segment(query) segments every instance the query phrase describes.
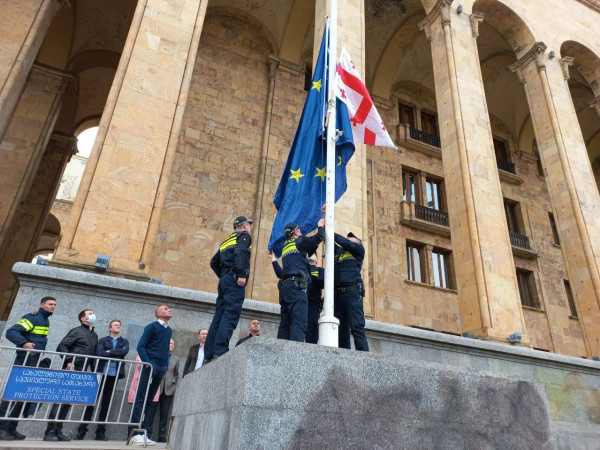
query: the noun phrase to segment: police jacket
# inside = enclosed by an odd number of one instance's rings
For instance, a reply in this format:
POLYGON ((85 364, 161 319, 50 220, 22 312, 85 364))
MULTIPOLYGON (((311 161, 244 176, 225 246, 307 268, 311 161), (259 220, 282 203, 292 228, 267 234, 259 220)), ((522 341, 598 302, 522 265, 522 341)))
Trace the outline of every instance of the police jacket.
POLYGON ((249 270, 251 246, 251 237, 249 233, 245 231, 234 232, 220 245, 219 249, 212 258, 210 262, 210 266, 217 276, 220 278, 223 272, 230 272, 242 278, 248 278, 249 274, 249 270))
POLYGON ((23 347, 24 344, 31 342, 35 344, 35 350, 45 350, 47 343, 47 337, 49 329, 49 317, 53 314, 41 308, 38 311, 26 314, 14 325, 6 331, 6 338, 18 347, 23 347))
MULTIPOLYGON (((58 345, 57 350, 59 352, 73 353, 78 354, 92 356, 97 356, 98 337, 93 327, 90 331, 89 325, 81 324, 81 326, 71 329, 58 345)), ((85 357, 77 357, 67 356, 64 361, 65 367, 67 363, 72 362, 75 370, 80 371, 84 370, 85 357)), ((86 370, 95 371, 96 359, 88 359, 86 370)))
POLYGON ((307 292, 307 295, 309 303, 319 304, 321 300, 321 291, 324 286, 324 268, 310 265, 311 284, 307 292))
MULTIPOLYGON (((113 349, 113 339, 111 335, 98 339, 97 350, 97 355, 103 357, 122 359, 129 353, 129 341, 121 336, 118 336, 116 345, 113 349)), ((98 372, 102 372, 106 364, 114 363, 118 365, 118 362, 113 361, 109 362, 101 359, 98 363, 98 372)), ((121 363, 119 368, 118 379, 125 378, 125 364, 121 363)))
POLYGON ((334 283, 335 287, 347 285, 353 285, 362 280, 361 275, 361 271, 365 253, 364 246, 360 243, 356 243, 336 233, 335 236, 335 243, 336 243, 334 259, 334 283))
POLYGON ((289 239, 285 241, 282 253, 282 263, 283 267, 282 276, 283 280, 287 277, 297 275, 302 272, 308 277, 310 270, 310 266, 308 262, 308 256, 313 254, 317 249, 319 245, 324 239, 324 228, 319 226, 317 233, 312 236, 301 236, 295 239, 289 239))

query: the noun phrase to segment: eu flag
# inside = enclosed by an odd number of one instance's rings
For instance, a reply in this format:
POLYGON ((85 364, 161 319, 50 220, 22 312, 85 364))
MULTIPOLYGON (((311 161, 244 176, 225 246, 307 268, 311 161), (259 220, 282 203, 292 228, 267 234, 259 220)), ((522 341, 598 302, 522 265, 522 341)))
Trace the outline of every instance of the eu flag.
MULTIPOLYGON (((327 97, 328 87, 326 60, 328 56, 328 27, 325 27, 318 58, 311 85, 298 126, 274 201, 277 212, 268 246, 279 258, 285 239, 284 227, 287 223, 296 222, 304 235, 316 230, 318 220, 322 217, 321 206, 325 203, 326 187, 326 130, 324 126, 327 109, 327 97)), ((335 197, 336 203, 346 190, 346 166, 354 152, 352 130, 345 104, 336 99, 336 128, 343 132, 336 144, 336 154, 335 197)))

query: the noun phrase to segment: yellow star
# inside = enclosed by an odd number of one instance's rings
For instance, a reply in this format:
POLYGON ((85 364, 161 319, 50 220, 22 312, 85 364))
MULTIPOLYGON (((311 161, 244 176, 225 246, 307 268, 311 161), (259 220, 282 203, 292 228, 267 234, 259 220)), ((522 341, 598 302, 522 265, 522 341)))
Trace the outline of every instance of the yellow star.
POLYGON ((341 166, 342 164, 342 156, 338 155, 339 162, 338 162, 337 166, 341 166))
POLYGON ((291 170, 292 174, 289 179, 293 179, 297 181, 298 184, 300 178, 306 176, 303 174, 301 174, 301 168, 297 169, 299 170, 291 170))
POLYGON ((320 170, 317 166, 316 168, 317 172, 315 176, 316 177, 320 177, 322 181, 324 181, 326 176, 326 166, 325 166, 321 169, 320 170))
POLYGON ((319 80, 315 82, 314 80, 312 83, 312 89, 317 89, 317 90, 319 93, 322 86, 321 78, 319 80))

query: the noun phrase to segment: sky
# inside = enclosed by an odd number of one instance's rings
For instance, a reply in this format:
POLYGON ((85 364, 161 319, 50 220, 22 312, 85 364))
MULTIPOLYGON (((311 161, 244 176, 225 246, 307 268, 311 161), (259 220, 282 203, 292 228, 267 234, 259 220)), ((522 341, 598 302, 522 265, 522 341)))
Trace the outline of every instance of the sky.
POLYGON ((83 157, 88 158, 92 149, 92 147, 98 131, 98 127, 93 127, 84 131, 77 136, 78 141, 77 143, 78 151, 78 155, 83 157))

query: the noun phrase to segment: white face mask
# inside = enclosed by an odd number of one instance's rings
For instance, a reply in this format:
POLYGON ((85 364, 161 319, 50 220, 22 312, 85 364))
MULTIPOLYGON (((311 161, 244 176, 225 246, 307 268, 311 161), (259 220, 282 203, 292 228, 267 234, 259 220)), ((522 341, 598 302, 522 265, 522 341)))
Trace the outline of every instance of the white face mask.
POLYGON ((95 314, 90 314, 87 319, 87 322, 93 325, 94 324, 95 324, 97 319, 95 314))

